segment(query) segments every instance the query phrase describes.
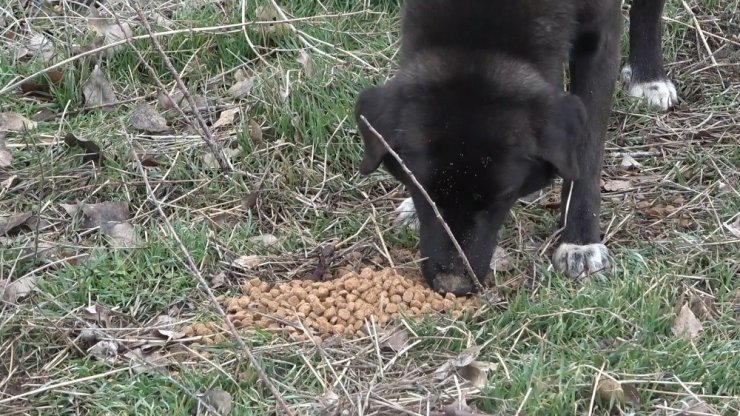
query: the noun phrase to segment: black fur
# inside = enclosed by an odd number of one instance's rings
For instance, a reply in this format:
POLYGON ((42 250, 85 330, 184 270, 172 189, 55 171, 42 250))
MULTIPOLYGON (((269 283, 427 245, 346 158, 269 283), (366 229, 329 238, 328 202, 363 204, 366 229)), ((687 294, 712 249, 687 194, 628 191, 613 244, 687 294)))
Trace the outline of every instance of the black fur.
POLYGON ((640 83, 662 80, 666 79, 663 63, 661 43, 662 39, 661 20, 665 0, 633 0, 630 10, 630 20, 629 39, 630 49, 628 61, 632 72, 630 81, 640 83))
POLYGON ((564 191, 573 186, 566 228, 562 232, 562 243, 581 244, 599 243, 599 184, 604 138, 619 61, 618 46, 622 21, 619 0, 407 0, 403 13, 400 70, 387 84, 363 90, 354 108, 366 149, 360 170, 366 175, 382 164, 410 190, 419 219, 423 275, 436 290, 464 293, 474 290, 466 276, 461 259, 423 196, 381 144, 358 118, 363 114, 397 152, 430 195, 463 248, 479 280, 486 276, 499 229, 517 198, 546 186, 556 174, 564 178, 564 191), (563 65, 568 62, 571 76, 570 95, 562 91, 563 65))

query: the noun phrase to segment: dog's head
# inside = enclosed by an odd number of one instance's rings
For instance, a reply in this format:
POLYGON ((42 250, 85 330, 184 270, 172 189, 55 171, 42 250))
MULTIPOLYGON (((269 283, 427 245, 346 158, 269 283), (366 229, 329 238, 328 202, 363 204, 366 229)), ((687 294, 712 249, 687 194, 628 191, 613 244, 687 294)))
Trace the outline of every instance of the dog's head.
POLYGON ((361 118, 362 115, 400 157, 434 202, 462 248, 478 278, 482 280, 487 276, 499 229, 517 198, 543 188, 556 173, 569 180, 579 177, 579 154, 582 150, 586 116, 583 104, 577 97, 563 94, 547 83, 527 65, 506 60, 452 66, 434 59, 425 59, 423 65, 409 64, 386 84, 361 91, 355 107, 355 114, 364 143, 364 153, 360 168, 361 174, 369 174, 383 164, 393 176, 405 184, 412 196, 419 220, 423 276, 437 291, 459 294, 472 292, 474 288, 458 253, 426 199, 377 136, 361 118))

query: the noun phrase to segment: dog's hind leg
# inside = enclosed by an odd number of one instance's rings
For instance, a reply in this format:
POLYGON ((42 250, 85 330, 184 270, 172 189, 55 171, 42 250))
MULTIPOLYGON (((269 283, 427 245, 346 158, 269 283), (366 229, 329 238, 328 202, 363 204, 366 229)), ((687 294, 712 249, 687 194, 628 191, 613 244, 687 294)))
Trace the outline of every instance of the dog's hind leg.
POLYGON ((630 45, 628 62, 622 70, 622 78, 629 95, 646 100, 648 104, 666 110, 677 103, 677 93, 674 85, 666 75, 664 70, 661 44, 662 40, 661 21, 665 0, 634 0, 630 10, 629 46, 630 45))
POLYGON ((580 178, 574 181, 564 180, 561 201, 562 212, 561 219, 561 243, 554 253, 553 265, 572 279, 610 267, 606 247, 601 243, 599 222, 600 198, 600 182, 605 134, 611 107, 611 101, 619 69, 619 39, 622 25, 619 0, 610 0, 598 19, 585 23, 575 41, 571 55, 570 65, 571 93, 577 95, 583 102, 587 111, 587 122, 583 149, 573 149, 580 155, 580 178))

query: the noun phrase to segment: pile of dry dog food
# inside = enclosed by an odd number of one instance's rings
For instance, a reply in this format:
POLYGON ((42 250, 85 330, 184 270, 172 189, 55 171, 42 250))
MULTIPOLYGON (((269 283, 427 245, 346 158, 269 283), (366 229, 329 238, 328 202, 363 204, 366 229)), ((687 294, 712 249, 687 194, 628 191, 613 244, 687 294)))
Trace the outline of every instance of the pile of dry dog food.
MULTIPOLYGON (((307 280, 298 280, 270 285, 258 278, 252 279, 242 286, 243 296, 230 298, 223 297, 219 298, 237 329, 259 327, 286 334, 295 339, 307 339, 308 335, 326 338, 336 335, 360 336, 365 333, 366 320, 374 319, 375 325, 382 327, 398 316, 419 316, 424 314, 445 313, 455 317, 476 306, 475 298, 457 297, 451 294, 440 295, 419 281, 400 275, 395 269, 385 268, 375 272, 372 268, 365 268, 359 273, 349 272, 336 279, 318 282, 307 280)), ((224 338, 215 336, 215 325, 202 323, 184 327, 184 333, 189 336, 205 336, 204 342, 214 342, 224 338)))

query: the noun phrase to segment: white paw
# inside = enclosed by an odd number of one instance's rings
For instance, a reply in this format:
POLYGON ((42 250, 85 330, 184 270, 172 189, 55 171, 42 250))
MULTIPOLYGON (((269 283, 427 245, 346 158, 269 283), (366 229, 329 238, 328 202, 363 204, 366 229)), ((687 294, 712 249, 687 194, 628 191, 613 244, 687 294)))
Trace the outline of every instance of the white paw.
POLYGON ((628 64, 622 69, 622 77, 625 85, 630 96, 646 100, 649 106, 658 107, 664 111, 670 108, 677 103, 677 92, 673 83, 668 79, 645 82, 631 82, 632 78, 632 70, 628 64))
POLYGON ((564 243, 558 247, 553 256, 553 262, 554 266, 557 270, 562 272, 568 277, 574 279, 581 277, 585 274, 586 276, 608 268, 610 265, 608 258, 608 250, 604 244, 596 244, 580 245, 564 243))
POLYGON ((416 214, 415 207, 412 198, 406 198, 395 210, 397 216, 393 223, 396 228, 401 228, 406 227, 410 228, 414 230, 418 230, 419 226, 419 222, 418 218, 416 214))

